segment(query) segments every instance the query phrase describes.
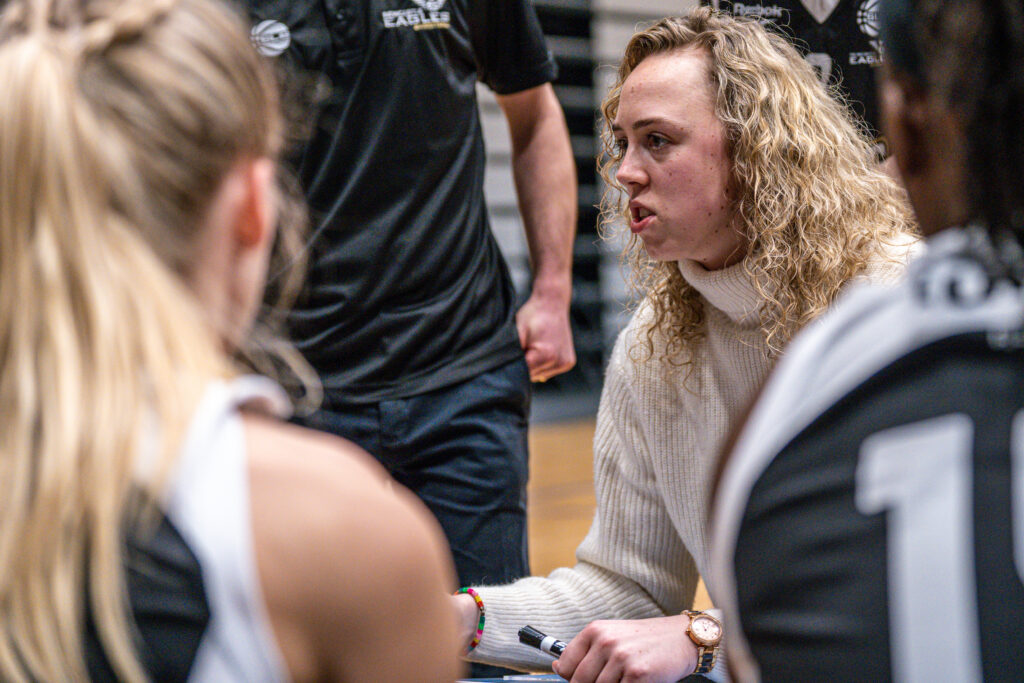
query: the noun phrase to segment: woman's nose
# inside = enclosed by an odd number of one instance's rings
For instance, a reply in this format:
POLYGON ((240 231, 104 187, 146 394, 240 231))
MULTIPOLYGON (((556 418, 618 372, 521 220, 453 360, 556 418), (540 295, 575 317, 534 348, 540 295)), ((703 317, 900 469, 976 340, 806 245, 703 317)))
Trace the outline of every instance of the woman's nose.
POLYGON ((631 149, 627 149, 617 168, 615 176, 617 181, 624 187, 629 188, 646 183, 647 176, 635 153, 631 149))

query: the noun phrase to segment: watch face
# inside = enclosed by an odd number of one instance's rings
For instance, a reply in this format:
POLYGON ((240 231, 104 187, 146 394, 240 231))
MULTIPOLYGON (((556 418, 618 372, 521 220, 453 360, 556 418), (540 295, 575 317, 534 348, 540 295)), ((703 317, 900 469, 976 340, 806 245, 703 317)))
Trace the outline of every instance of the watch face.
POLYGON ((722 629, 720 624, 715 620, 706 616, 697 616, 691 620, 690 630, 694 635, 707 644, 716 644, 720 641, 722 634, 722 629))

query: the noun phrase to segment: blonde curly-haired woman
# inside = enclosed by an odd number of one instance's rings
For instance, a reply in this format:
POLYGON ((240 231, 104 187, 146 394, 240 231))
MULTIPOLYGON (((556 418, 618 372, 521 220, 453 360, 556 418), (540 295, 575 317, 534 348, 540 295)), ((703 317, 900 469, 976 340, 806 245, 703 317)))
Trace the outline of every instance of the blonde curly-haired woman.
MULTIPOLYGON (((608 366, 594 442, 597 510, 593 526, 577 551, 578 565, 508 585, 475 588, 486 611, 486 624, 469 658, 527 668, 548 668, 551 658, 516 642, 518 629, 526 623, 570 643, 553 668, 571 681, 675 681, 692 672, 722 675, 714 666, 719 625, 697 613, 686 614, 707 564, 706 521, 707 496, 717 455, 730 428, 752 398, 791 335, 825 310, 847 284, 856 279, 895 280, 914 241, 914 228, 903 191, 877 167, 869 140, 792 46, 755 23, 700 8, 686 16, 662 20, 632 37, 603 109, 607 160, 602 169, 610 188, 603 207, 607 226, 624 218, 630 232, 626 256, 643 302, 617 341, 608 366)), ((465 633, 477 625, 477 606, 465 596, 456 597, 465 633)))
POLYGON ((454 622, 445 593, 453 574, 442 535, 426 511, 354 446, 282 423, 289 404, 278 385, 247 373, 233 358, 248 350, 274 244, 291 236, 277 225, 275 163, 283 133, 273 75, 253 49, 242 21, 214 0, 10 0, 0 12, 0 399, 0 679, 7 681, 120 681, 451 680, 458 672, 454 622))

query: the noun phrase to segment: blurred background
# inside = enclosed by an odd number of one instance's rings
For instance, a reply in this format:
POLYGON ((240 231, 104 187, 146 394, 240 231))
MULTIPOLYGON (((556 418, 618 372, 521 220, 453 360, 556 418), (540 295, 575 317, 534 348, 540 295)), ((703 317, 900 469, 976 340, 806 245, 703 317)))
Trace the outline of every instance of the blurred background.
MULTIPOLYGON (((533 574, 545 575, 555 568, 574 565, 574 550, 589 528, 595 506, 592 482, 592 439, 605 362, 618 333, 628 320, 630 296, 618 258, 620 245, 601 241, 597 234, 597 207, 603 189, 596 167, 600 102, 612 81, 624 47, 638 26, 664 16, 683 13, 698 3, 692 0, 533 0, 540 20, 559 67, 559 76, 553 85, 565 112, 578 171, 579 195, 579 218, 574 249, 572 321, 578 364, 571 372, 534 386, 531 434, 531 480, 529 492, 530 554, 533 574)), ((485 188, 492 227, 510 268, 521 300, 525 300, 530 282, 528 252, 516 203, 510 164, 510 142, 504 118, 491 92, 481 85, 479 93, 488 159, 485 188)), ((710 605, 701 587, 697 608, 710 605)))

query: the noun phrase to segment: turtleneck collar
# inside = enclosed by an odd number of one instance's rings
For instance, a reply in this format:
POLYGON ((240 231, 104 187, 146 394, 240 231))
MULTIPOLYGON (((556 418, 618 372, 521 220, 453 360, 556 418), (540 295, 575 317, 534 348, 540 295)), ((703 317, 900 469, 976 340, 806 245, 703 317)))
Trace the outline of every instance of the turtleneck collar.
POLYGON ((743 262, 717 270, 709 271, 697 262, 688 260, 680 260, 677 265, 682 276, 691 286, 701 294, 710 305, 722 312, 736 324, 747 326, 760 323, 759 311, 763 301, 745 270, 743 262))

